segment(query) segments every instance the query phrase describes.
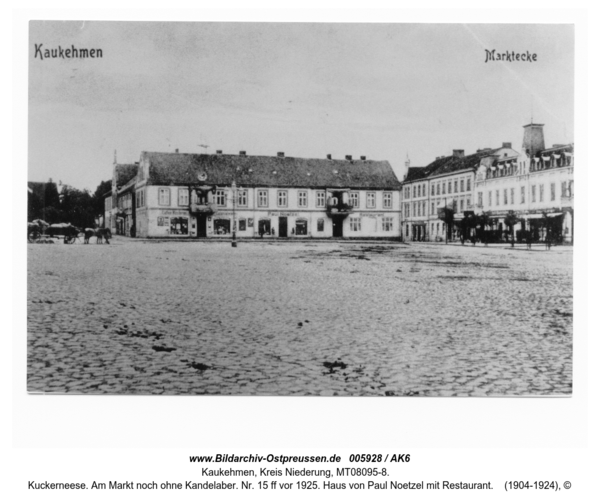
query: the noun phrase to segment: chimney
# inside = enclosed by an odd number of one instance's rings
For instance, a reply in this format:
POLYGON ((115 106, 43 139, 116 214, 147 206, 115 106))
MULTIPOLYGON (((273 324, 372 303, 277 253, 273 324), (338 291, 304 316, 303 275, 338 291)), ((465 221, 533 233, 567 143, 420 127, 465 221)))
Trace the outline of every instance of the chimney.
POLYGON ((459 158, 463 158, 464 156, 464 150, 462 149, 454 149, 453 152, 453 156, 459 158))
POLYGON ((223 151, 221 150, 216 150, 216 154, 218 155, 222 155, 223 153, 223 151))
POLYGON ((543 124, 535 124, 531 123, 524 126, 523 148, 530 156, 534 156, 541 150, 545 149, 544 137, 543 132, 543 124))
POLYGON ((239 156, 246 156, 246 151, 240 151, 239 154, 239 156))
POLYGON ((359 158, 363 161, 366 161, 366 156, 362 156, 359 158))
POLYGON ((352 159, 352 155, 346 155, 345 158, 346 160, 351 161, 352 159))
POLYGON ((179 149, 177 147, 175 150, 175 153, 179 153, 179 149))
POLYGON ((277 155, 277 157, 282 158, 286 157, 285 156, 284 152, 278 152, 277 155))
POLYGON ((327 154, 327 159, 330 160, 332 159, 332 155, 331 154, 327 154))
POLYGON ((502 148, 505 148, 512 149, 512 143, 510 142, 503 142, 502 144, 502 148))

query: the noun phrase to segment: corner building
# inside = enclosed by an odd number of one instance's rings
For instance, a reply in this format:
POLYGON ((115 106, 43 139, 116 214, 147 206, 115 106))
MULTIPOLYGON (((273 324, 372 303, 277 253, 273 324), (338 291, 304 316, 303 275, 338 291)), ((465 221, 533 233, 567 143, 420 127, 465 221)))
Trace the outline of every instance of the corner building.
POLYGON ((121 188, 117 188, 117 206, 123 198, 123 208, 115 213, 131 223, 131 230, 125 235, 149 238, 230 238, 233 231, 241 238, 400 238, 400 184, 389 163, 348 156, 343 160, 332 159, 329 154, 324 160, 287 157, 281 152, 276 156, 249 156, 243 151, 238 155, 223 154, 218 150, 216 154, 197 154, 142 152, 135 176, 121 188))

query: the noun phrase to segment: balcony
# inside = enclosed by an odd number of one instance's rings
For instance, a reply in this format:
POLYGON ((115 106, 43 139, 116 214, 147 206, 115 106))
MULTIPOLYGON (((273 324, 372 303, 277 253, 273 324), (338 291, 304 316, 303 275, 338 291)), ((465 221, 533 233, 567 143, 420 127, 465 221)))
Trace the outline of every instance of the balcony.
POLYGON ((339 217, 344 218, 353 211, 353 206, 347 203, 340 201, 339 202, 335 199, 331 199, 327 201, 326 212, 329 217, 339 217))
POLYGON ((214 204, 210 203, 195 203, 191 202, 190 205, 190 212, 193 214, 199 214, 212 215, 215 211, 214 204))

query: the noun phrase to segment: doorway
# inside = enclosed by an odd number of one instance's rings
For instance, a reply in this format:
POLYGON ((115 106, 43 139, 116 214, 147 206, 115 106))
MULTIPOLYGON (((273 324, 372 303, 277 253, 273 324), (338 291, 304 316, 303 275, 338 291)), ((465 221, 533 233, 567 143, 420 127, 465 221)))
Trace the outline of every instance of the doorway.
POLYGON ((343 238, 343 219, 341 218, 333 218, 332 220, 333 232, 333 237, 343 238))
POLYGON ((288 225, 287 217, 279 217, 279 237, 287 237, 288 225))
POLYGON ((207 236, 207 216, 205 215, 199 215, 197 218, 197 226, 198 224, 197 232, 197 236, 198 238, 202 238, 207 236))

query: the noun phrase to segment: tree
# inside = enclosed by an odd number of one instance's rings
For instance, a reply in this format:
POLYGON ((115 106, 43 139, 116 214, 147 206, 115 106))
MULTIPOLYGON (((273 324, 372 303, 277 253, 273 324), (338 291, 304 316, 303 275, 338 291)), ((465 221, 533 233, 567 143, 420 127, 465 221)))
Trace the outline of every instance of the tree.
POLYGON ((111 191, 112 187, 112 180, 107 180, 101 182, 97 187, 95 191, 92 196, 93 208, 94 214, 96 218, 104 215, 105 207, 105 198, 107 194, 111 191))
POLYGON ((478 222, 481 228, 482 240, 487 247, 488 241, 488 237, 486 231, 486 226, 491 226, 492 221, 491 218, 491 214, 488 210, 487 212, 483 211, 478 217, 478 222))
POLYGON ((61 201, 60 206, 63 220, 81 228, 90 227, 94 226, 95 218, 92 195, 88 190, 79 190, 68 185, 64 185, 60 197, 61 201))
POLYGON ((511 247, 514 247, 514 227, 519 221, 519 219, 513 210, 509 210, 508 213, 504 219, 504 224, 509 227, 511 235, 511 247))
POLYGON ((438 209, 438 218, 444 222, 446 226, 446 244, 451 237, 451 231, 454 220, 454 215, 455 211, 450 207, 445 207, 438 209))

